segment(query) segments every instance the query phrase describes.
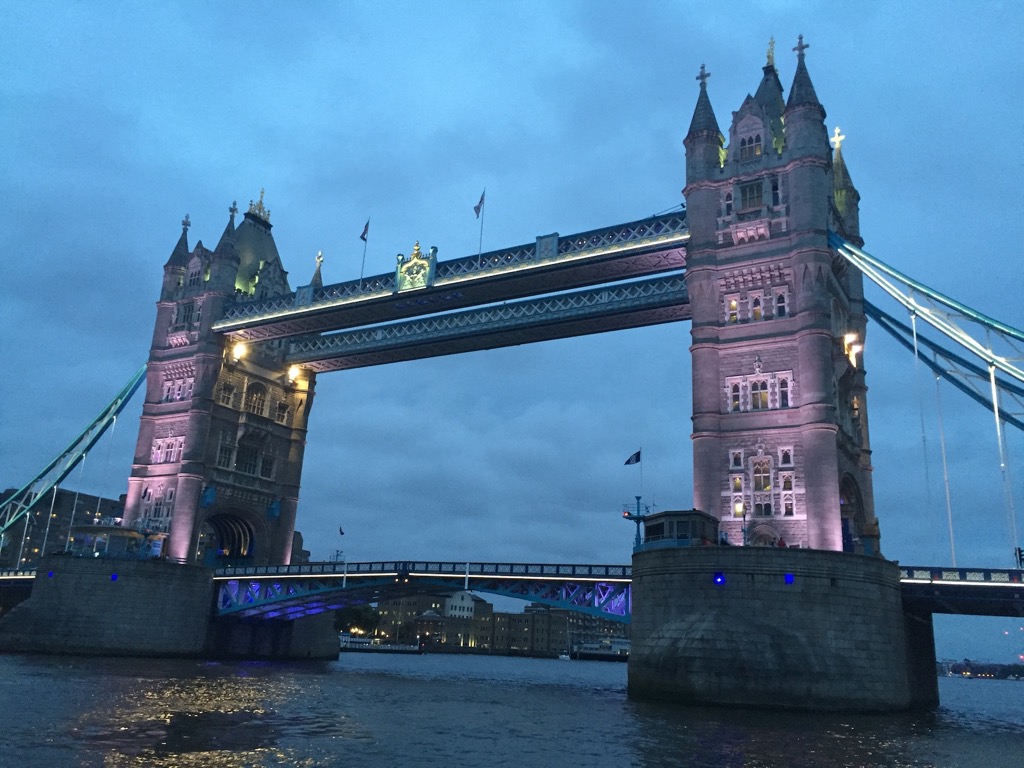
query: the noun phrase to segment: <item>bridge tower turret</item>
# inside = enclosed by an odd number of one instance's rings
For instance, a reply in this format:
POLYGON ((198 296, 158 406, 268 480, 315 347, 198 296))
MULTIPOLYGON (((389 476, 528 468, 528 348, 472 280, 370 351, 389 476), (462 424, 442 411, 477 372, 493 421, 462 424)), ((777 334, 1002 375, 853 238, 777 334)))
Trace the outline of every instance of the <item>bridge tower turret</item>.
POLYGON ((148 366, 146 395, 126 502, 125 523, 165 535, 159 555, 184 562, 244 559, 254 564, 290 563, 306 430, 315 382, 314 373, 284 367, 282 342, 239 345, 211 329, 230 304, 251 298, 290 293, 286 273, 282 268, 262 195, 235 227, 236 206, 232 204, 229 221, 214 251, 206 250, 201 241, 190 251, 187 240, 188 216, 183 222, 183 232, 165 266, 148 366))
POLYGON ((805 63, 806 45, 801 37, 796 47, 797 69, 786 103, 770 45, 759 88, 733 113, 727 149, 713 135, 717 131, 702 65, 700 92, 685 144, 687 153, 686 201, 690 228, 686 277, 692 311, 694 506, 717 516, 731 544, 795 546, 878 554, 878 529, 874 514, 862 352, 865 328, 862 277, 828 248, 829 229, 859 242, 858 197, 838 149, 833 157, 824 123, 825 111, 817 97, 805 63))

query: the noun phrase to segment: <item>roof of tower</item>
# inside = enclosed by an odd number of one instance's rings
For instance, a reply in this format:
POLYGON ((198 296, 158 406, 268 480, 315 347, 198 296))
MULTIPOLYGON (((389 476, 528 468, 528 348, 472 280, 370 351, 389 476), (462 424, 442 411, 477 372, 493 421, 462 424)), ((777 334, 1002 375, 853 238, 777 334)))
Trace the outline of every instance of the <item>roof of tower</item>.
POLYGON ((182 233, 165 266, 187 266, 190 253, 187 238, 187 232, 190 225, 190 219, 187 213, 182 221, 182 233))
POLYGON ((263 207, 263 194, 262 189, 259 203, 250 203, 250 209, 244 216, 243 221, 233 231, 234 246, 239 259, 239 264, 234 287, 246 294, 251 295, 254 291, 258 275, 266 266, 275 265, 283 272, 276 244, 271 233, 271 226, 269 222, 269 211, 263 207))
POLYGON ((709 98, 707 94, 706 82, 710 74, 702 63, 699 75, 695 78, 700 81, 700 91, 688 132, 687 137, 702 133, 712 133, 716 136, 721 136, 721 132, 709 98))
POLYGON ((821 106, 806 68, 804 51, 811 46, 803 42, 803 35, 798 35, 798 45, 792 49, 797 52, 798 63, 786 107, 788 109, 805 105, 821 106))

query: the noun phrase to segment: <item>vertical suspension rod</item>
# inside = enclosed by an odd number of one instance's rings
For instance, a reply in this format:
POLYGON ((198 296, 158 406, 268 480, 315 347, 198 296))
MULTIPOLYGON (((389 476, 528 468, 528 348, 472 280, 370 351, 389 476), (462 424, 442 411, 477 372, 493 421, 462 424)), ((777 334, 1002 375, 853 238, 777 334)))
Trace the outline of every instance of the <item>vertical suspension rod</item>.
MULTIPOLYGON (((942 415, 940 392, 940 375, 935 374, 937 413, 939 432, 945 494, 947 517, 951 550, 952 566, 956 569, 955 541, 951 505, 951 497, 947 458, 942 415)), ((936 364, 938 363, 936 355, 936 364)))
POLYGON ((1004 497, 1004 502, 1010 534, 1012 548, 1012 552, 1017 553, 1018 543, 1013 502, 1012 488, 1010 484, 1002 425, 999 415, 999 391, 997 385, 994 365, 989 363, 989 374, 999 456, 1000 469, 1003 483, 1004 497))

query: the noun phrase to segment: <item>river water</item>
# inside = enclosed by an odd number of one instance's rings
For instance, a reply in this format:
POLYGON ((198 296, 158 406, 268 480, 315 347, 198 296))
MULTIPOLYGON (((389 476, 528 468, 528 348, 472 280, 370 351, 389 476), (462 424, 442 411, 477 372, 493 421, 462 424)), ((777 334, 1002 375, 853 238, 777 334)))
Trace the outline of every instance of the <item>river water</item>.
POLYGON ((671 707, 630 701, 625 694, 627 665, 614 663, 442 655, 412 656, 346 653, 335 663, 214 663, 197 661, 0 656, 0 768, 66 768, 145 766, 184 768, 240 768, 244 766, 416 768, 420 766, 506 766, 518 768, 621 766, 640 768, 671 766, 738 768, 821 766, 955 766, 993 768, 1024 767, 1024 681, 940 679, 941 708, 933 712, 890 716, 814 715, 671 707))

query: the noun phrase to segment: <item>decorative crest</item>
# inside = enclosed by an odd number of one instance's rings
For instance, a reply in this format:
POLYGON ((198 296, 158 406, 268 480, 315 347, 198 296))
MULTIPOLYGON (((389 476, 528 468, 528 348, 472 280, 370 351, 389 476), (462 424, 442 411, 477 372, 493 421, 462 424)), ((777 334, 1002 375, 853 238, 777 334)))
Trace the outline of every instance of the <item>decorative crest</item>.
POLYGON ((706 71, 704 62, 701 65, 700 71, 696 79, 700 81, 702 88, 706 87, 706 83, 707 79, 711 76, 711 73, 706 71))
POLYGON ((322 255, 322 250, 318 250, 316 257, 316 265, 319 270, 324 260, 323 253, 322 255))
POLYGON ((841 147, 842 142, 846 137, 840 133, 840 129, 837 125, 834 130, 834 134, 829 140, 832 147, 838 151, 841 147))
POLYGON ((270 219, 270 210, 265 208, 263 203, 264 193, 265 190, 261 187, 259 200, 256 204, 250 199, 249 213, 254 215, 266 222, 269 223, 270 219))
POLYGON ((186 213, 184 218, 182 221, 183 232, 186 232, 190 226, 190 217, 188 213, 186 213))
POLYGON ((397 254, 396 275, 397 290, 400 291, 417 288, 430 287, 433 283, 435 272, 437 248, 432 246, 426 256, 421 252, 419 242, 417 241, 410 256, 406 258, 403 254, 397 254))
POLYGON ((801 33, 798 37, 798 44, 792 50, 796 51, 799 58, 803 58, 805 50, 811 46, 803 42, 803 36, 801 33))
POLYGON ((771 37, 769 41, 767 52, 767 66, 774 66, 774 54, 775 42, 774 37, 771 37))
POLYGON ((754 374, 762 374, 763 363, 760 355, 756 355, 754 361, 754 374))

